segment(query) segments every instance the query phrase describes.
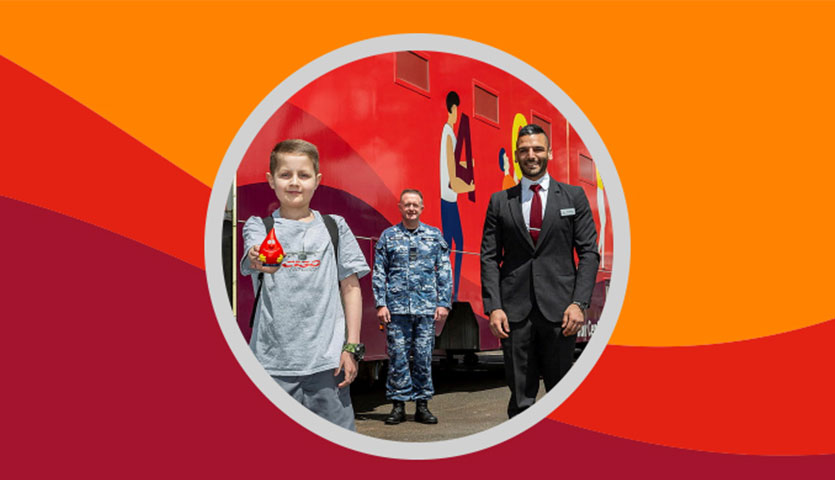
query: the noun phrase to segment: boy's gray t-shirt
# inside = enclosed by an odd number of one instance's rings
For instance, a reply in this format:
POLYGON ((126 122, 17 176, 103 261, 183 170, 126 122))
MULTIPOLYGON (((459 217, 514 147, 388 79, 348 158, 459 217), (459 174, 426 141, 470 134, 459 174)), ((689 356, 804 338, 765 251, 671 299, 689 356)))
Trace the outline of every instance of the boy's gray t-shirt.
MULTIPOLYGON (((313 210, 314 220, 308 223, 280 218, 280 209, 273 212, 276 234, 285 254, 281 267, 275 274, 264 274, 264 285, 257 308, 250 345, 257 358, 270 375, 279 376, 307 375, 338 367, 342 348, 345 340, 345 320, 337 278, 337 268, 339 281, 355 273, 359 278, 367 274, 370 270, 355 238, 344 219, 332 214, 339 231, 339 266, 335 265, 330 236, 319 212, 313 210)), ((243 227, 244 253, 254 245, 260 246, 267 234, 262 219, 251 216, 243 227)), ((241 262, 242 275, 253 275, 253 287, 258 289, 257 271, 251 269, 246 253, 241 262)))

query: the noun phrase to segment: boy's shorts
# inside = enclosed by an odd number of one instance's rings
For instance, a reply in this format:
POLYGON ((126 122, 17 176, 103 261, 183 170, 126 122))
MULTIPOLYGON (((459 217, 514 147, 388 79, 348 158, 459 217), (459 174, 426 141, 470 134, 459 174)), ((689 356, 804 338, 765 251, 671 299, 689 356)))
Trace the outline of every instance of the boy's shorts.
POLYGON ((337 385, 344 380, 344 371, 338 376, 333 376, 333 369, 304 376, 273 376, 274 380, 289 394, 304 406, 321 417, 337 425, 355 432, 354 413, 352 406, 349 386, 340 389, 337 385))

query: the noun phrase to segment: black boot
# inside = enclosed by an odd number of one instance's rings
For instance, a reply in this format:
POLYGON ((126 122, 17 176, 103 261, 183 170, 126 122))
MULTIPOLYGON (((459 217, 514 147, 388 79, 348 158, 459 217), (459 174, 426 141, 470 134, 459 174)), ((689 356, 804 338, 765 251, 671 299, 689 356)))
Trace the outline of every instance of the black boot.
POLYGON ((416 400, 416 412, 414 418, 416 422, 427 424, 437 424, 438 420, 429 410, 427 405, 428 401, 424 399, 425 400, 416 400))
POLYGON ((405 405, 404 401, 399 401, 395 400, 393 403, 393 407, 391 412, 385 420, 385 424, 391 425, 395 425, 405 421, 406 420, 405 405))

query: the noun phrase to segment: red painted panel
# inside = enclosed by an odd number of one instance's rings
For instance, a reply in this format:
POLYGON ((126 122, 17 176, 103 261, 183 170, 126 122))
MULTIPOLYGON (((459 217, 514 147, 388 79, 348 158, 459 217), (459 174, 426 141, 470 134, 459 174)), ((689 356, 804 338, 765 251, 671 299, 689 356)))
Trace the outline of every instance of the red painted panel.
MULTIPOLYGON (((393 76, 397 55, 385 54, 363 59, 333 70, 302 89, 277 111, 258 135, 244 158, 238 173, 238 187, 264 182, 269 152, 275 143, 286 138, 303 138, 319 145, 324 185, 356 198, 391 224, 401 220, 396 205, 400 191, 405 188, 417 188, 424 193, 426 208, 421 221, 440 228, 440 155, 442 131, 448 116, 445 100, 449 91, 457 91, 461 102, 457 111, 474 119, 474 86, 489 86, 490 91, 498 94, 498 122, 495 126, 482 121, 470 121, 474 164, 475 202, 464 194, 457 195, 463 233, 463 250, 472 254, 464 255, 458 300, 470 302, 477 315, 483 315, 478 256, 485 212, 491 194, 501 189, 504 176, 499 163, 499 150, 512 151, 512 126, 516 114, 522 114, 530 123, 532 111, 551 121, 553 158, 548 170, 556 180, 576 183, 577 155, 580 151, 588 156, 588 151, 557 109, 530 87, 513 76, 485 63, 456 55, 431 52, 425 55, 429 62, 429 95, 397 83, 393 76)), ((245 218, 251 211, 263 216, 266 206, 251 205, 241 208, 247 199, 239 198, 239 218, 245 218)), ((374 237, 382 231, 370 231, 363 220, 350 223, 354 232, 374 237)), ((593 209, 597 208, 597 187, 583 184, 593 209)), ((482 346, 496 344, 482 335, 482 346)), ((367 322, 376 322, 371 311, 365 314, 367 322)), ((363 218, 374 217, 369 210, 363 218)))

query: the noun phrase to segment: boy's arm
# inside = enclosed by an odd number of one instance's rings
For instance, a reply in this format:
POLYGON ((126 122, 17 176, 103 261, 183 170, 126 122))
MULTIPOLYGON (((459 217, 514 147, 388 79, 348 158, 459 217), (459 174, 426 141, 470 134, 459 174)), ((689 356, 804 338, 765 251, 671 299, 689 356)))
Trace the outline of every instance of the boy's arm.
POLYGON ((333 215, 340 232, 339 243, 339 252, 337 268, 340 292, 345 314, 347 330, 347 343, 359 343, 360 328, 362 311, 362 298, 359 283, 359 279, 370 272, 366 259, 348 225, 342 217, 333 215))
MULTIPOLYGON (((360 287, 358 278, 356 274, 352 274, 344 279, 340 283, 340 291, 345 314, 347 335, 346 343, 360 343, 360 336, 362 305, 362 300, 360 287)), ((357 361, 352 353, 344 351, 341 353, 340 364, 334 375, 338 375, 343 368, 345 372, 345 379, 337 386, 340 388, 344 387, 353 382, 357 375, 358 369, 357 361)))
POLYGON ((244 255, 241 260, 240 265, 240 271, 243 276, 254 275, 260 272, 267 273, 275 273, 279 267, 265 267, 258 258, 258 252, 260 247, 267 235, 266 228, 261 218, 252 216, 248 219, 244 226, 242 235, 244 242, 244 255))
POLYGON ((243 276, 253 275, 259 272, 252 268, 249 253, 253 246, 259 245, 266 237, 266 230, 264 225, 260 218, 252 216, 246 222, 243 229, 242 235, 244 243, 243 256, 240 262, 240 271, 243 276))
POLYGON ((362 310, 362 296, 358 278, 356 274, 352 274, 344 279, 340 282, 340 292, 345 314, 347 335, 347 343, 360 343, 360 334, 362 310))

